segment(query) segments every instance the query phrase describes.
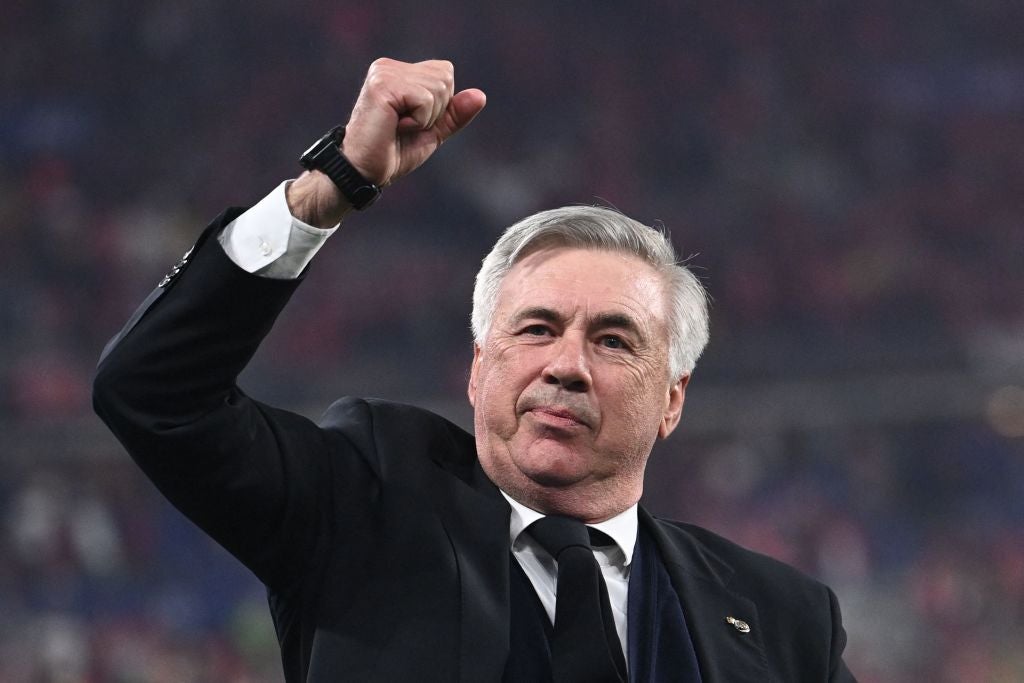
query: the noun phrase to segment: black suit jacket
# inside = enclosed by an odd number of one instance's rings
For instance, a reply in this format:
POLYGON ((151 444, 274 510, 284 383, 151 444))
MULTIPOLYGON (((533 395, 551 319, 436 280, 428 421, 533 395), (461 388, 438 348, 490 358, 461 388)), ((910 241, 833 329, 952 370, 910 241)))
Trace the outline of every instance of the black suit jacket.
MULTIPOLYGON (((220 217, 104 350, 94 386, 94 407, 149 477, 174 505, 236 556, 266 584, 288 681, 500 681, 509 638, 509 507, 477 463, 473 436, 443 419, 419 408, 375 400, 343 399, 329 409, 320 424, 250 399, 235 382, 299 282, 254 277, 233 265, 212 236, 238 214, 234 210, 220 217)), ((769 558, 745 550, 699 527, 654 519, 641 508, 639 521, 650 531, 683 604, 705 682, 852 680, 841 659, 845 638, 835 597, 826 587, 769 558), (730 616, 750 624, 747 634, 726 622, 730 616)))

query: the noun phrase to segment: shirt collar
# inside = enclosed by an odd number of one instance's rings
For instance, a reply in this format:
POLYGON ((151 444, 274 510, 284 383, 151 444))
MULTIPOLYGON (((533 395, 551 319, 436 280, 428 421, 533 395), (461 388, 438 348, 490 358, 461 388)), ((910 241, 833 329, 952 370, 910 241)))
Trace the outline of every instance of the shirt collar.
MULTIPOLYGON (((631 562, 638 534, 638 505, 634 504, 621 513, 605 521, 587 525, 605 533, 613 539, 625 557, 625 565, 628 566, 631 562)), ((546 515, 530 508, 515 500, 504 491, 499 489, 501 493, 509 503, 511 507, 510 526, 510 547, 515 543, 521 533, 531 524, 546 515)))

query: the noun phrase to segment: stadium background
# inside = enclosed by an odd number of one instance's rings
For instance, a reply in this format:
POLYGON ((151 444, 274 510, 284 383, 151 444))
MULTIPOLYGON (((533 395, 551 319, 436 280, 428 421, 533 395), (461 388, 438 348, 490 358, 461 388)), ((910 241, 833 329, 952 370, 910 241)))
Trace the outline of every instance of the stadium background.
POLYGON ((655 452, 648 474, 647 505, 657 514, 691 520, 789 562, 831 584, 840 596, 850 637, 847 660, 861 681, 1021 681, 1024 677, 1024 47, 1024 4, 1001 0, 753 2, 526 2, 486 9, 477 2, 202 2, 19 0, 6 3, 0 29, 0 449, 0 682, 279 681, 277 652, 260 585, 161 500, 90 411, 90 376, 101 347, 212 216, 229 204, 250 204, 297 169, 297 154, 348 111, 368 63, 376 56, 453 59, 459 85, 484 88, 490 105, 471 129, 334 238, 243 380, 250 393, 314 417, 342 392, 422 403, 466 424, 469 292, 479 260, 504 225, 532 211, 566 203, 607 202, 644 221, 664 223, 714 296, 712 342, 691 383, 682 428, 655 452))

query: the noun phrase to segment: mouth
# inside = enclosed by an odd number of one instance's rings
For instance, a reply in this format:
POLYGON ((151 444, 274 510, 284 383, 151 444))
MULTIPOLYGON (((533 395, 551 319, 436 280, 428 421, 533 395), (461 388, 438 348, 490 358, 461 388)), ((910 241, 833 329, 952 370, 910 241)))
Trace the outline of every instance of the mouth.
POLYGON ((527 411, 537 421, 546 426, 565 429, 574 428, 584 428, 589 426, 583 418, 573 411, 567 408, 559 406, 536 406, 527 411))

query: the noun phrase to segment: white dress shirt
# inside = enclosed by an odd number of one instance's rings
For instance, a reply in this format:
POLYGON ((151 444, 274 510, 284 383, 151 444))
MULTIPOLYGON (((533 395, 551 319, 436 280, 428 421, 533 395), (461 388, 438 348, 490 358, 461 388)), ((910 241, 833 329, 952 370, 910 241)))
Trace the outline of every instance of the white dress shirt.
POLYGON ((225 227, 218 239, 231 260, 248 272, 275 279, 293 279, 297 277, 327 240, 337 229, 337 225, 329 229, 319 229, 294 218, 289 211, 285 193, 290 180, 282 183, 259 202, 225 227))
MULTIPOLYGON (((290 181, 285 181, 258 203, 229 224, 217 238, 231 260, 249 273, 277 279, 295 279, 337 228, 321 229, 309 225, 293 217, 288 209, 285 192, 290 181)), ((627 653, 627 613, 629 572, 638 531, 637 505, 606 521, 592 525, 612 538, 616 545, 594 548, 593 552, 607 584, 609 599, 623 653, 627 653)), ((555 616, 557 562, 528 534, 522 533, 529 525, 544 515, 521 504, 502 491, 512 508, 509 533, 511 550, 533 586, 552 623, 555 616)))
MULTIPOLYGON (((605 533, 613 539, 615 545, 592 548, 606 583, 612 612, 617 632, 624 654, 628 653, 627 646, 627 614, 629 573, 638 530, 637 504, 604 522, 588 525, 605 533)), ((545 515, 523 505, 502 491, 503 495, 512 507, 510 523, 510 541, 512 551, 534 588, 552 623, 554 623, 556 597, 557 563, 529 533, 521 533, 531 524, 545 515)))

